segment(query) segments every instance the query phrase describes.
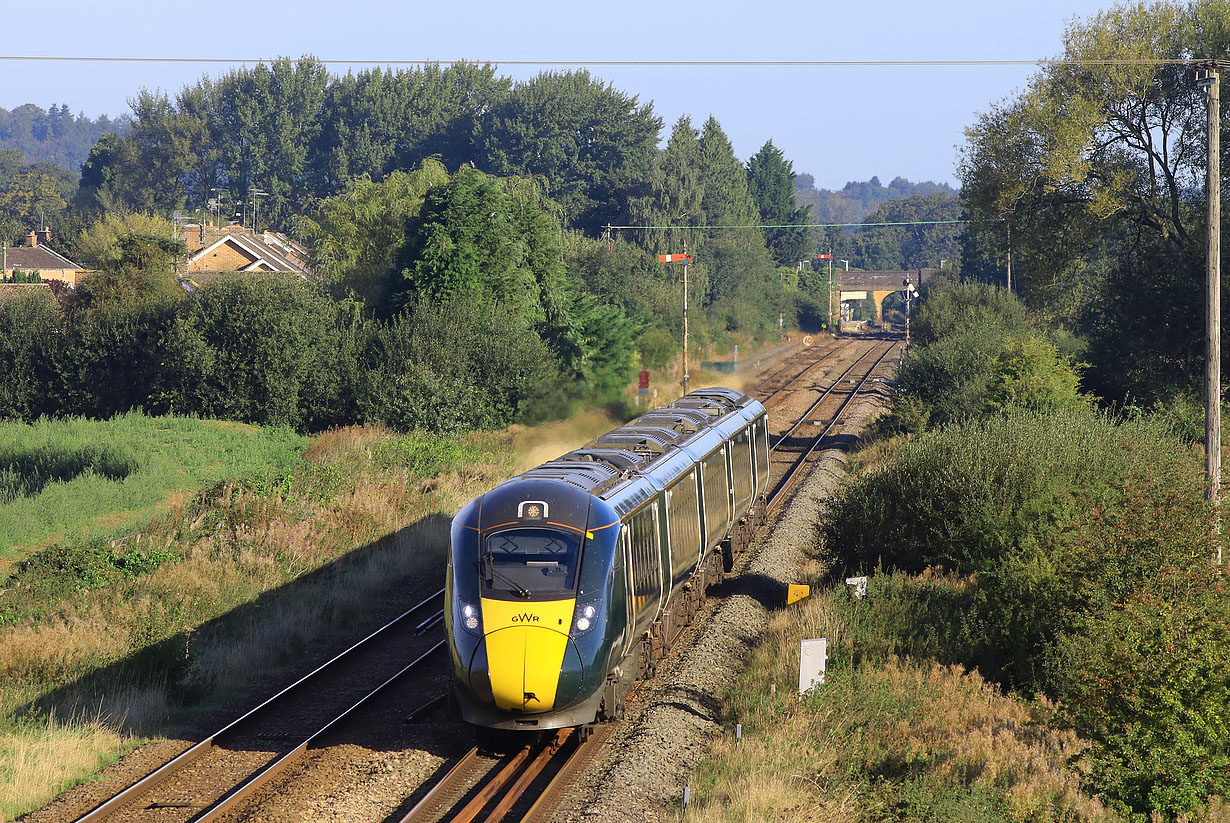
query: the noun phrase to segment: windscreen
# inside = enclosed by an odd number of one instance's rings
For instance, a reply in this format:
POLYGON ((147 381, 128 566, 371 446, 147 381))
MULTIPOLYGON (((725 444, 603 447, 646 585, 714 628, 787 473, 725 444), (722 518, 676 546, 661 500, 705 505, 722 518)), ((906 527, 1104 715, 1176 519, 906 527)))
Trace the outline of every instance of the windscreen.
POLYGON ((514 597, 529 598, 546 594, 571 592, 575 586, 576 574, 580 559, 580 537, 568 532, 540 529, 516 529, 488 536, 485 544, 483 562, 484 591, 514 597))

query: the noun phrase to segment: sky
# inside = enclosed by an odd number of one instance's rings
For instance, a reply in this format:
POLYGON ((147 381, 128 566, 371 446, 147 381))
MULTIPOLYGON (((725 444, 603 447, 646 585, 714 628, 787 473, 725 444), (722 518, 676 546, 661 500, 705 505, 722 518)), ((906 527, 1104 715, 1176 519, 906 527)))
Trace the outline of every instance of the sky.
MULTIPOLYGON (((856 0, 680 2, 637 0, 608 4, 547 0, 536 2, 319 2, 271 0, 235 4, 159 4, 129 0, 66 0, 20 14, 30 31, 54 36, 8 37, 3 56, 77 56, 265 59, 309 55, 325 60, 547 61, 646 60, 1031 60, 1059 55, 1065 24, 1111 5, 1110 0, 1040 0, 1012 4, 983 0, 856 0)), ((954 184, 963 129, 995 103, 1023 89, 1034 67, 593 67, 590 72, 653 105, 668 126, 685 113, 698 125, 713 114, 744 161, 771 138, 799 171, 814 175, 817 187, 834 189, 876 176, 886 185, 894 176, 954 184)), ((0 106, 65 104, 92 117, 128 113, 128 102, 141 88, 162 89, 171 95, 205 75, 223 74, 230 66, 213 63, 89 63, 1 60, 0 106)), ((528 80, 543 67, 500 66, 501 74, 528 80)), ((330 64, 335 74, 365 65, 330 64)))

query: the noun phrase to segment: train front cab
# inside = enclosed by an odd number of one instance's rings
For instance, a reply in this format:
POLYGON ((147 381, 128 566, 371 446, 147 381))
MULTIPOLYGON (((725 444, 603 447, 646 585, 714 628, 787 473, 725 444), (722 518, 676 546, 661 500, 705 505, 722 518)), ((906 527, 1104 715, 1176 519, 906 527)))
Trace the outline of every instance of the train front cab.
POLYGON ((577 488, 554 482, 524 481, 505 484, 468 505, 454 518, 446 587, 445 626, 452 659, 451 712, 478 727, 525 730, 550 729, 592 723, 601 703, 607 672, 628 641, 622 617, 626 600, 618 518, 608 505, 577 488))

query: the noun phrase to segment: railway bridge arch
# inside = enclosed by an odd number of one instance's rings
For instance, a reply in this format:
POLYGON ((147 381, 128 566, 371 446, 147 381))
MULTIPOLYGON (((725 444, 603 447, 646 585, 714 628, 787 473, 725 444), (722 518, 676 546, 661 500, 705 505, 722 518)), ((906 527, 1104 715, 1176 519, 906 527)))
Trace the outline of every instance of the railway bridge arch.
POLYGON ((904 289, 906 280, 918 289, 929 282, 931 278, 939 273, 939 268, 921 268, 919 269, 890 271, 835 271, 835 285, 840 301, 871 298, 874 302, 876 323, 882 322, 882 305, 885 298, 891 294, 904 289))

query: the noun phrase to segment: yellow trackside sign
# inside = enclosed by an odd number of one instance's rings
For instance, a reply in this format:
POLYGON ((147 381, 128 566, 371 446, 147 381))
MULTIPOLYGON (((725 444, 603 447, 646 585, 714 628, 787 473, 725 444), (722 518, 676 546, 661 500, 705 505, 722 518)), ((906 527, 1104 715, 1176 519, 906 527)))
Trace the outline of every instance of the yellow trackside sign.
POLYGON ((809 596, 811 588, 807 585, 797 584, 789 584, 787 595, 787 606, 796 603, 809 596))

